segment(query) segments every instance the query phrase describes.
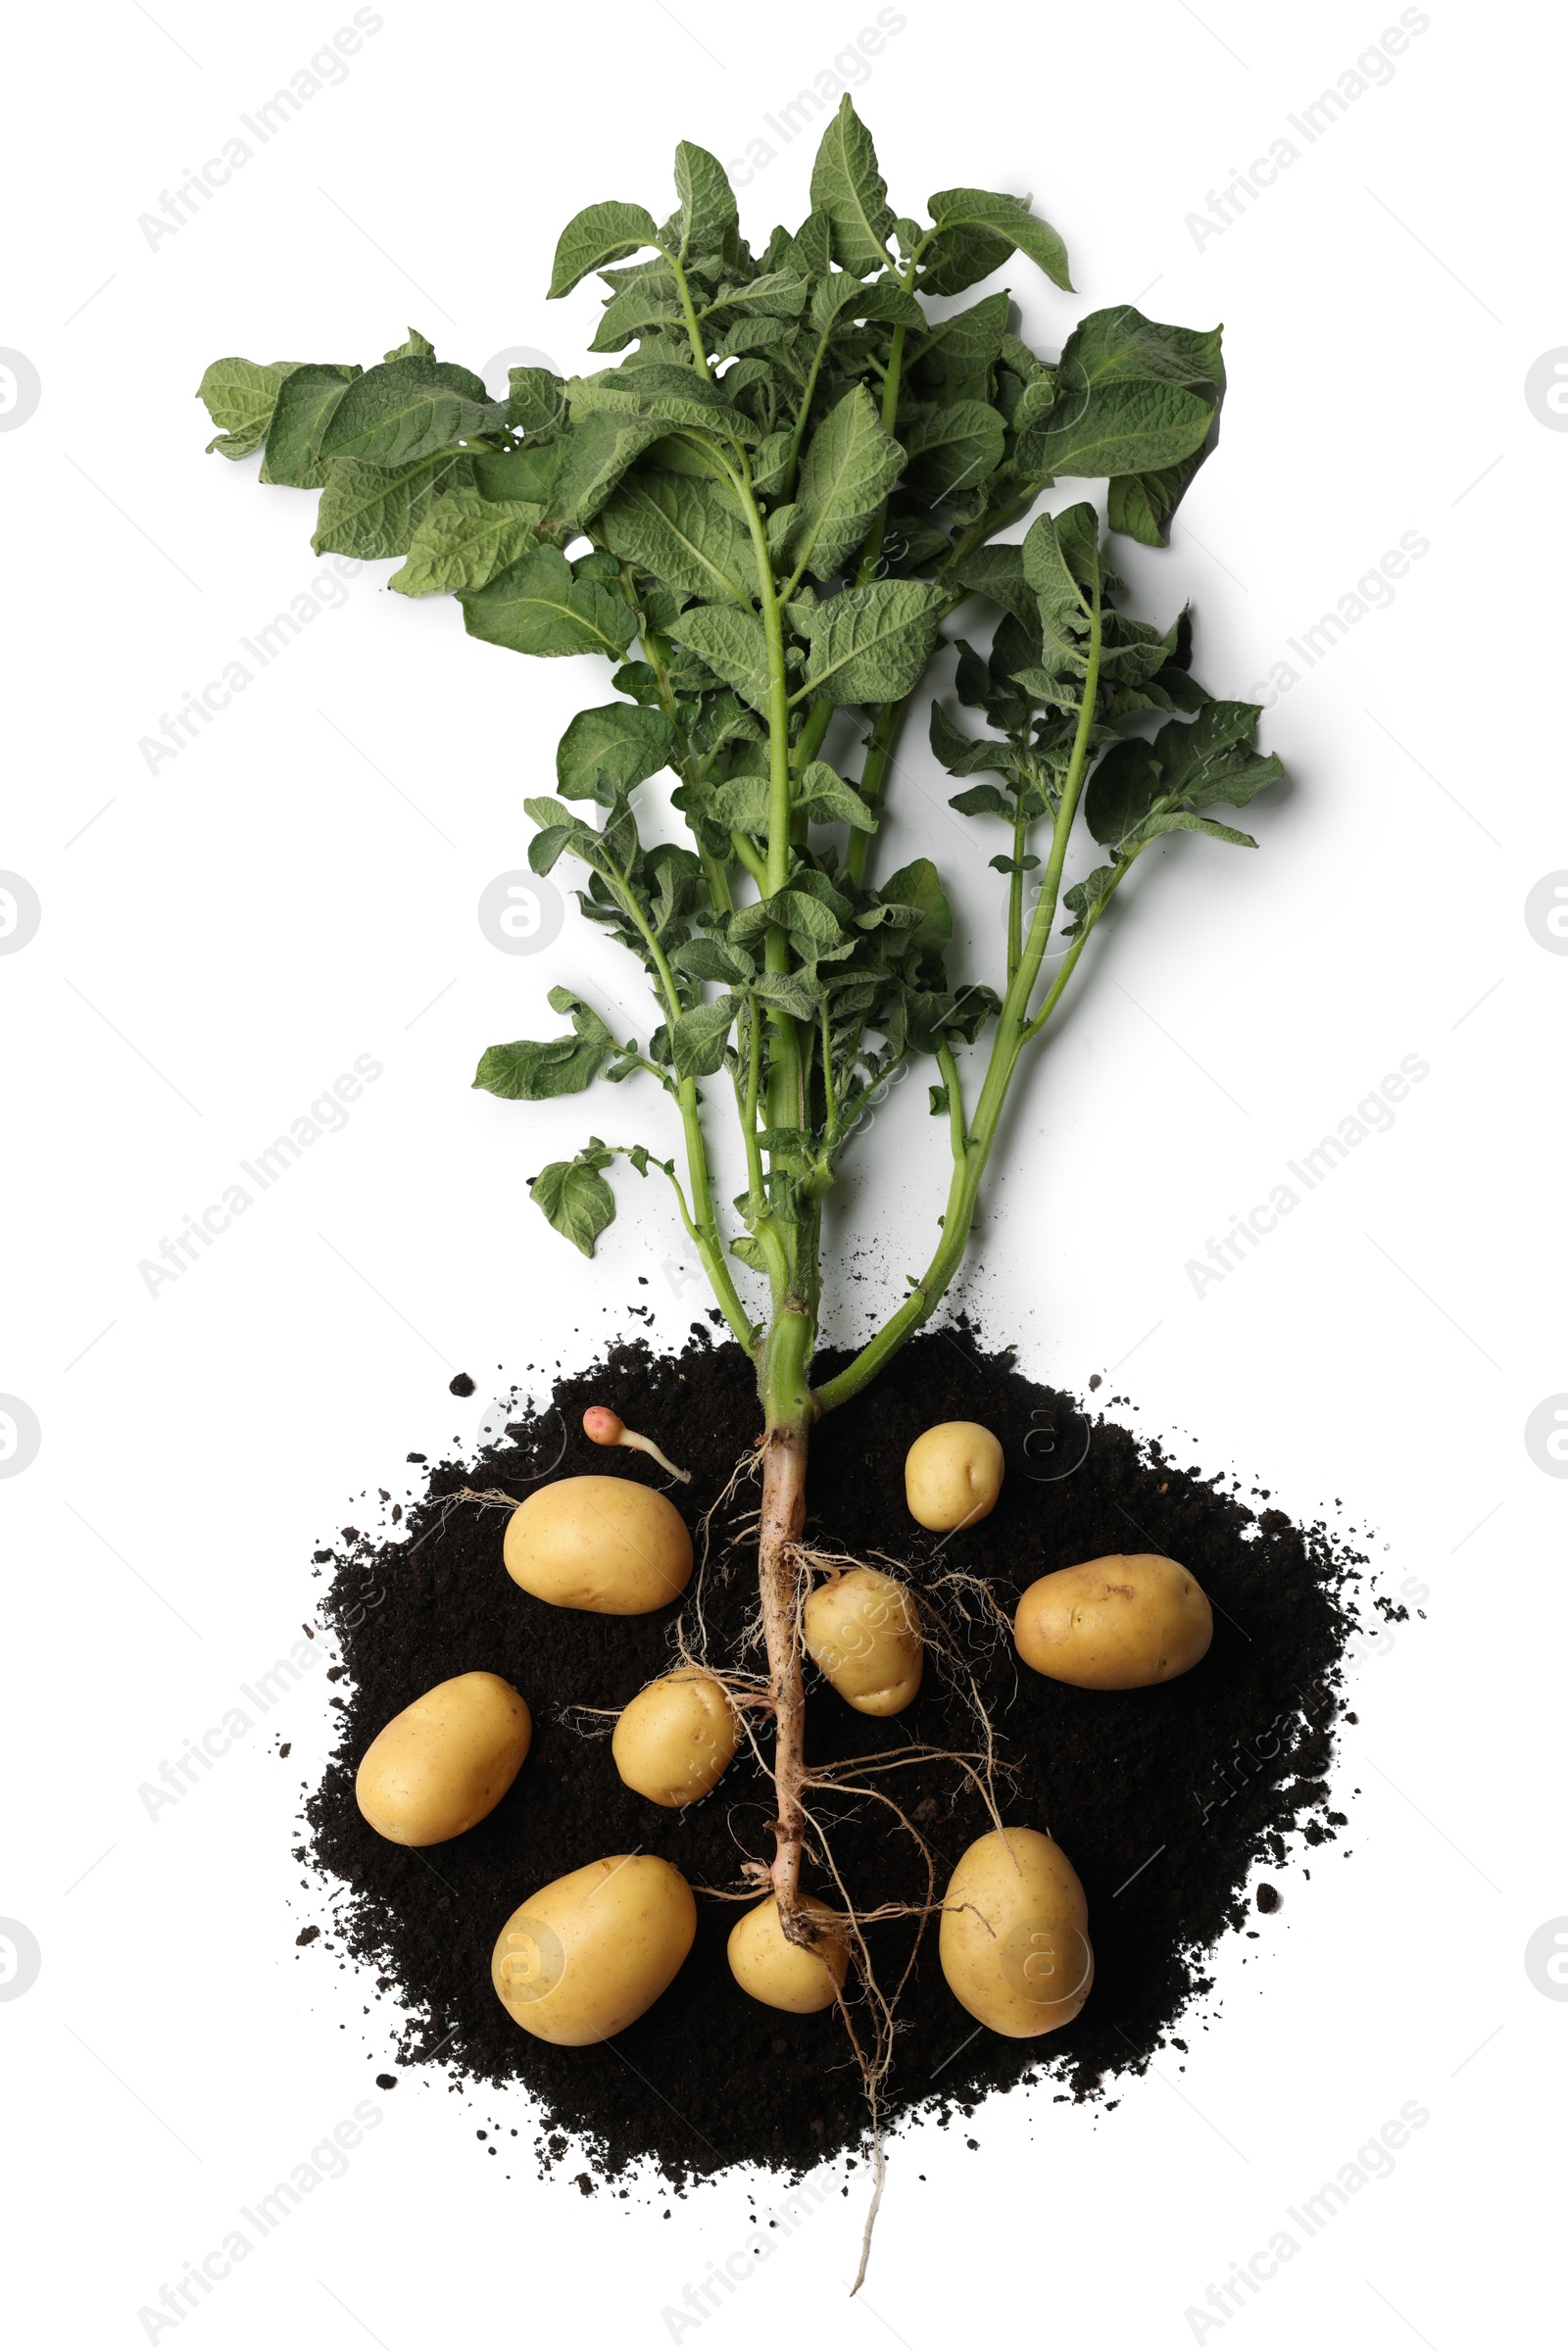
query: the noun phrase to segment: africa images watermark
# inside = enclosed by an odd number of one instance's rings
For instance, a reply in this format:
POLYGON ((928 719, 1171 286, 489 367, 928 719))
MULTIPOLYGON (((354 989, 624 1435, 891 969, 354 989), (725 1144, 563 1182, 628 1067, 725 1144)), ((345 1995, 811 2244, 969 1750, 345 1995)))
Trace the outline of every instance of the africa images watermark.
POLYGON ((239 116, 239 123, 257 144, 253 147, 237 129, 221 142, 220 152, 208 158, 197 170, 188 170, 176 189, 160 191, 159 211, 139 214, 137 223, 149 248, 157 254, 163 242, 190 223, 219 191, 292 121, 307 103, 325 88, 339 85, 349 77, 348 61, 384 25, 384 17, 369 7, 355 10, 351 24, 340 27, 270 98, 239 116))
POLYGON ((1275 2229, 1266 2245, 1235 2265, 1223 2283, 1208 2285, 1204 2305, 1189 2305, 1184 2314, 1194 2340, 1200 2343, 1237 2317, 1267 2282, 1316 2235, 1322 2231, 1371 2180, 1388 2179, 1396 2167, 1395 2157, 1430 2120, 1430 2111, 1416 2099, 1404 2101, 1396 2117, 1388 2121, 1313 2193, 1286 2209, 1286 2219, 1294 2226, 1275 2229))
POLYGON ((271 1144, 238 1162, 240 1171, 257 1189, 253 1192, 236 1179, 197 1216, 189 1216, 173 1238, 161 1237, 159 1258, 143 1257, 137 1268, 149 1295, 156 1302, 163 1290, 194 1266, 219 1238, 268 1191, 325 1134, 340 1132, 349 1122, 348 1106, 384 1073, 384 1064, 368 1053, 357 1055, 350 1071, 343 1071, 271 1144))
MULTIPOLYGON (((763 114, 762 122, 783 147, 812 126, 819 117, 832 114, 845 92, 860 88, 871 78, 871 61, 882 53, 889 41, 907 27, 907 18, 894 7, 879 8, 874 24, 863 27, 853 41, 834 57, 831 68, 824 68, 774 113, 763 114)), ((779 150, 759 132, 746 143, 745 158, 732 159, 725 168, 737 187, 745 189, 774 161, 779 150)))
POLYGON ((665 2305, 660 2314, 670 2340, 677 2343, 718 2310, 774 2251, 765 2232, 776 2228, 785 2238, 796 2233, 813 2214, 829 2201, 828 2191, 808 2179, 795 2185, 776 2205, 760 2209, 754 2231, 721 2263, 712 2263, 702 2280, 684 2284, 681 2306, 665 2305))
POLYGON ((158 2303, 143 2305, 137 2314, 147 2341, 155 2342, 200 2309, 203 2302, 263 2240, 276 2230, 317 2187, 330 2180, 342 2179, 350 2167, 348 2157, 383 2120, 384 2109, 366 2098, 297 2164, 252 2206, 240 2206, 238 2219, 246 2225, 231 2227, 220 2244, 186 2267, 173 2284, 162 2283, 158 2303))
POLYGON ((1256 1203, 1245 1216, 1236 1216, 1225 1235, 1206 1240, 1206 1261, 1190 1256, 1184 1268, 1198 1298, 1241 1268, 1249 1252, 1276 1230, 1282 1217, 1292 1214, 1306 1195, 1318 1189, 1370 1135, 1387 1132, 1396 1122, 1395 1106, 1429 1076, 1432 1064, 1414 1053, 1403 1055, 1396 1071, 1389 1073, 1313 1147, 1284 1163, 1302 1190, 1298 1192, 1283 1180, 1271 1188, 1267 1200, 1256 1203))
POLYGON ((1396 583, 1402 581, 1413 563, 1431 552, 1431 541, 1417 529, 1403 531, 1396 548, 1389 548, 1316 621, 1286 639, 1286 645, 1303 666, 1299 669, 1284 658, 1273 661, 1267 678, 1249 688, 1249 697, 1265 710, 1274 708, 1282 697, 1300 682, 1303 671, 1313 669, 1360 622, 1374 612, 1387 611, 1396 599, 1396 583))
POLYGON ((1431 18, 1418 7, 1403 8, 1397 26, 1390 27, 1314 99, 1284 119, 1303 143, 1299 146, 1283 130, 1269 142, 1267 154, 1256 157, 1245 170, 1235 171, 1225 188, 1207 191, 1205 211, 1189 212, 1184 222, 1199 251, 1239 221, 1245 211, 1336 123, 1370 88, 1387 86, 1396 76, 1396 62, 1431 24, 1431 18))
POLYGON ((346 583, 365 568, 361 559, 332 554, 327 564, 266 625, 239 639, 240 648, 256 665, 254 669, 236 656, 223 666, 220 676, 209 680, 197 693, 187 693, 175 713, 160 713, 158 735, 142 734, 137 746, 148 771, 156 776, 161 766, 196 742, 205 728, 301 635, 306 627, 324 612, 341 609, 348 599, 346 583))
POLYGON ((139 1784, 137 1793, 147 1817, 157 1826, 162 1813, 177 1804, 255 1728, 257 1721, 270 1712, 313 1669, 318 1654, 313 1634, 292 1642, 287 1656, 280 1656, 252 1682, 240 1683, 238 1698, 225 1709, 220 1722, 211 1725, 194 1739, 187 1739, 174 1759, 161 1758, 158 1781, 139 1784))

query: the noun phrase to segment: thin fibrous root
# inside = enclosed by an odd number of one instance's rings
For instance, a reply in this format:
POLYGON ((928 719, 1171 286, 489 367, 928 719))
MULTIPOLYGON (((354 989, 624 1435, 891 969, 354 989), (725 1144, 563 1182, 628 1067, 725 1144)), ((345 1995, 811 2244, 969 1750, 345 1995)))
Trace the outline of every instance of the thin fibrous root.
MULTIPOLYGON (((880 1569, 902 1584, 918 1617, 923 1641, 945 1682, 968 1708, 982 1741, 982 1753, 973 1759, 979 1771, 969 1770, 996 1828, 1003 1826, 994 1784, 1001 1766, 996 1753, 996 1729, 955 1630, 932 1597, 932 1591, 955 1588, 956 1611, 966 1625, 972 1622, 969 1601, 1010 1634, 1010 1626, 983 1580, 959 1570, 949 1570, 931 1588, 913 1586, 907 1566, 886 1554, 874 1553, 880 1569)), ((806 1581, 815 1574, 839 1575, 849 1569, 869 1566, 852 1555, 796 1544, 796 1555, 806 1581)), ((946 1755, 969 1769, 962 1758, 949 1750, 929 1749, 927 1760, 946 1755)))
MULTIPOLYGON (((759 1475, 759 1455, 750 1450, 738 1459, 725 1485, 702 1516, 699 1525, 700 1543, 697 1571, 691 1597, 676 1627, 676 1639, 682 1656, 694 1664, 707 1665, 709 1639, 704 1604, 706 1582, 712 1550, 712 1530, 714 1518, 733 1498, 744 1477, 759 1475), (696 1648, 687 1641, 684 1629, 688 1612, 692 1616, 696 1630, 696 1648)), ((724 1549, 732 1548, 735 1539, 733 1533, 725 1538, 724 1549)))

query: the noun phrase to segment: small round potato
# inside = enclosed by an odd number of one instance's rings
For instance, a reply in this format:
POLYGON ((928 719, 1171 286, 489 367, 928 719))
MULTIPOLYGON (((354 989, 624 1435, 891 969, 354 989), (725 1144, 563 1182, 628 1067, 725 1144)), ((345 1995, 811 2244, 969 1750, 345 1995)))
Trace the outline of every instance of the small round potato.
POLYGON ((356 1800, 365 1819, 383 1837, 406 1846, 425 1846, 458 1837, 491 1812, 512 1786, 532 1741, 529 1706, 508 1682, 488 1672, 469 1672, 439 1684, 413 1702, 381 1730, 362 1758, 356 1780, 356 1800))
POLYGON ((839 1931, 843 1921, 826 1905, 810 1896, 802 1896, 800 1907, 825 1931, 822 1941, 808 1949, 786 1939, 779 1921, 776 1898, 771 1895, 738 1920, 727 1940, 729 1967, 742 1989, 757 2000, 773 2008, 799 2014, 814 2013, 833 2004, 847 1973, 850 1951, 839 1931))
POLYGON ((662 1676, 643 1689, 620 1713, 612 1736, 612 1754, 622 1783, 656 1803, 670 1808, 686 1806, 711 1791, 733 1758, 741 1737, 739 1720, 718 1679, 692 1668, 662 1676))
POLYGON ((869 1568, 853 1568, 817 1587, 805 1603, 804 1624, 806 1648, 831 1685, 856 1711, 874 1716, 892 1716, 909 1705, 919 1690, 923 1667, 923 1641, 916 1609, 905 1586, 889 1575, 869 1568))
POLYGON ((974 1524, 991 1513, 1000 1494, 1004 1469, 1004 1449, 994 1433, 979 1423, 955 1420, 928 1428, 911 1445, 906 1456, 905 1473, 907 1507, 919 1524, 933 1531, 952 1532, 974 1524))
POLYGON ((539 2039, 578 2047, 610 2038, 641 2017, 668 1986, 690 1951, 696 1930, 696 1904, 691 1888, 679 1871, 662 1858, 646 1854, 604 1858, 557 1880, 537 1891, 507 1920, 493 1951, 492 1974, 494 1988, 515 2023, 539 2039))
POLYGON ((1213 1635, 1210 1603, 1193 1577, 1176 1562, 1159 1554, 1116 1554, 1060 1570, 1036 1581, 1023 1594, 1015 1616, 1015 1641, 1022 1660, 1042 1675, 1082 1688, 1102 1690, 1136 1689, 1163 1683, 1189 1671, 1206 1654, 1213 1635))
POLYGON ((650 1612, 679 1597, 694 1567, 691 1540, 684 1519, 664 1495, 630 1479, 588 1474, 555 1481, 527 1497, 508 1520, 504 1543, 504 1563, 513 1580, 534 1596, 551 1603, 608 1615, 636 1615, 650 1612))
POLYGON ((1084 1891, 1070 1862, 1051 1837, 1031 1829, 1011 1828, 980 1837, 961 1856, 946 1892, 939 1935, 939 1959, 948 1984, 962 2006, 983 2025, 1010 2038, 1033 2037, 1070 2023, 1086 2000, 1095 1973, 1084 1891))

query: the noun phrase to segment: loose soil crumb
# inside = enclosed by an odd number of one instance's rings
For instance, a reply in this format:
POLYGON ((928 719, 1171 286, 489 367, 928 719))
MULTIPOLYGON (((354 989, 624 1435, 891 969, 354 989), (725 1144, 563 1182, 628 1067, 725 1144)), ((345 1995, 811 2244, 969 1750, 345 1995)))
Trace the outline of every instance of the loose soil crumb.
MULTIPOLYGON (((568 1708, 618 1708, 670 1664, 678 1607, 628 1620, 557 1609, 520 1592, 502 1567, 503 1511, 451 1500, 463 1486, 527 1494, 530 1475, 612 1474, 665 1486, 645 1457, 592 1446, 579 1426, 587 1403, 607 1404, 692 1467, 694 1483, 669 1494, 695 1528, 753 1445, 760 1425, 753 1370, 740 1350, 697 1326, 678 1358, 630 1343, 556 1387, 550 1406, 513 1422, 514 1445, 434 1466, 396 1542, 357 1535, 334 1562, 321 1613, 349 1669, 339 1746, 307 1809, 315 1865, 347 1889, 334 1933, 415 2017, 396 2061, 453 2068, 458 2079, 523 2083, 540 2103, 545 2166, 587 2157, 597 2178, 651 2164, 677 2182, 748 2160, 794 2173, 865 2142, 867 2117, 858 2076, 835 2014, 798 2017, 760 2006, 737 1988, 724 1954, 738 1907, 700 1890, 739 1887, 742 1859, 770 1856, 770 1787, 744 1752, 712 1795, 680 1815, 656 1807, 620 1784, 604 1724, 587 1729, 568 1708), (505 1918, 540 1886, 598 1857, 636 1850, 662 1854, 699 1889, 698 1940, 671 1987, 630 2030, 594 2048, 559 2048, 520 2032, 491 1989, 491 1949, 505 1918), (533 1748, 513 1789, 488 1819, 459 1839, 416 1852, 376 1837, 353 1802, 357 1760, 389 1718, 437 1682, 473 1669, 503 1674, 533 1709, 533 1748)), ((1034 2042, 977 2030, 945 1985, 930 1926, 903 2000, 886 2114, 970 2115, 990 2092, 1044 2076, 1072 2097, 1103 2095, 1121 2074, 1140 2073, 1210 1984, 1206 1954, 1253 1916, 1249 1889, 1257 1866, 1285 1867, 1292 1837, 1328 1844, 1345 1817, 1328 1809, 1334 1727, 1362 1560, 1321 1523, 1304 1529, 1118 1424, 1032 1382, 962 1325, 912 1341, 868 1393, 812 1435, 808 1543, 902 1561, 917 1591, 953 1567, 986 1579, 1006 1615, 1038 1575, 1111 1551, 1162 1551, 1193 1571, 1215 1607, 1215 1641, 1199 1668, 1162 1688, 1107 1694, 1052 1684, 1017 1663, 1010 1640, 974 1630, 969 1662, 1014 1776, 1003 1794, 1004 1820, 1050 1830, 1073 1862, 1087 1892, 1098 1978, 1072 2026, 1034 2042), (903 1500, 903 1457, 922 1428, 954 1417, 984 1421, 1004 1440, 1008 1473, 994 1514, 942 1543, 910 1523, 903 1500)), ((808 1681, 808 1757, 865 1755, 901 1739, 972 1749, 974 1725, 941 1675, 928 1670, 919 1699, 893 1724, 855 1714, 814 1673, 808 1681)), ((924 1881, 919 1853, 883 1804, 827 1805, 837 1865, 862 1907, 916 1898, 924 1881)), ((990 1820, 957 1769, 923 1762, 900 1773, 896 1791, 946 1872, 990 1820)), ((754 1546, 724 1551, 720 1517, 702 1595, 713 1661, 733 1660, 757 1602, 754 1546)), ((870 1929, 881 1980, 897 1980, 914 1929, 899 1921, 870 1929)), ((726 1522, 736 1532, 758 1490, 743 1479, 726 1522)), ((1260 1886, 1257 1911, 1277 1910, 1281 1897, 1260 1886)), ((820 1867, 807 1883, 833 1894, 820 1867)))

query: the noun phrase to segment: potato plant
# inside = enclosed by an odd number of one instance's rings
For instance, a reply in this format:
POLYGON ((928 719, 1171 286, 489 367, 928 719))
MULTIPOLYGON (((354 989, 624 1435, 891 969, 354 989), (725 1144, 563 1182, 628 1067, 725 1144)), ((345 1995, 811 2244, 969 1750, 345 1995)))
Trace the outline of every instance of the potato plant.
MULTIPOLYGON (((1054 482, 1103 482, 1107 529, 1154 549, 1216 436, 1223 386, 1219 332, 1160 323, 1124 305, 1081 317, 1052 359, 1019 339, 1006 288, 954 302, 1017 259, 1071 293, 1063 242, 1024 198, 960 186, 930 196, 924 220, 894 213, 869 135, 846 96, 815 157, 808 218, 751 249, 720 163, 697 145, 678 146, 671 217, 616 200, 584 210, 562 232, 549 294, 564 298, 596 272, 608 290, 592 348, 607 364, 564 380, 540 367, 513 368, 504 400, 416 333, 378 365, 216 362, 200 387, 230 459, 264 447, 263 480, 320 492, 315 549, 402 560, 394 590, 456 597, 469 635, 515 654, 607 658, 614 696, 574 716, 555 753, 556 793, 527 799, 532 868, 580 867, 579 907, 641 964, 653 999, 646 1034, 622 1035, 574 988, 551 991, 562 1033, 491 1046, 473 1083, 509 1101, 539 1102, 639 1077, 646 1127, 542 1168, 530 1190, 552 1226, 588 1257, 615 1213, 612 1164, 662 1177, 734 1338, 757 1366, 760 1477, 759 1574, 776 1800, 772 1852, 754 1874, 777 1909, 748 1931, 749 1966, 784 1978, 808 2006, 832 1998, 838 1944, 800 1880, 808 1828, 803 1659, 808 1620, 854 1704, 893 1712, 834 1629, 847 1595, 818 1589, 802 1540, 811 1428, 852 1401, 940 1304, 963 1259, 1004 1107, 1115 902, 1151 846, 1177 832, 1255 846, 1210 810, 1243 807, 1283 771, 1254 749, 1255 706, 1212 698, 1192 674, 1190 621, 1134 618, 1088 500, 1029 515, 1054 482), (931 1258, 884 1324, 834 1377, 812 1380, 824 1300, 823 1216, 871 1097, 898 1070, 924 1062, 950 1166, 931 1258), (922 857, 887 871, 880 851, 901 736, 916 699, 937 692, 973 715, 972 727, 931 701, 929 742, 1000 880, 996 968, 981 978, 952 968, 953 919, 937 866, 922 857), (709 1121, 736 1118, 746 1185, 732 1204, 715 1198, 709 1121), (1067 858, 1086 832, 1095 850, 1073 880, 1067 858)), ((936 1495, 928 1511, 989 1509, 983 1446, 957 1505, 936 1495)), ((564 1600, 597 1606, 589 1558, 564 1600)), ((508 1562, 527 1581, 525 1527, 508 1562)))

